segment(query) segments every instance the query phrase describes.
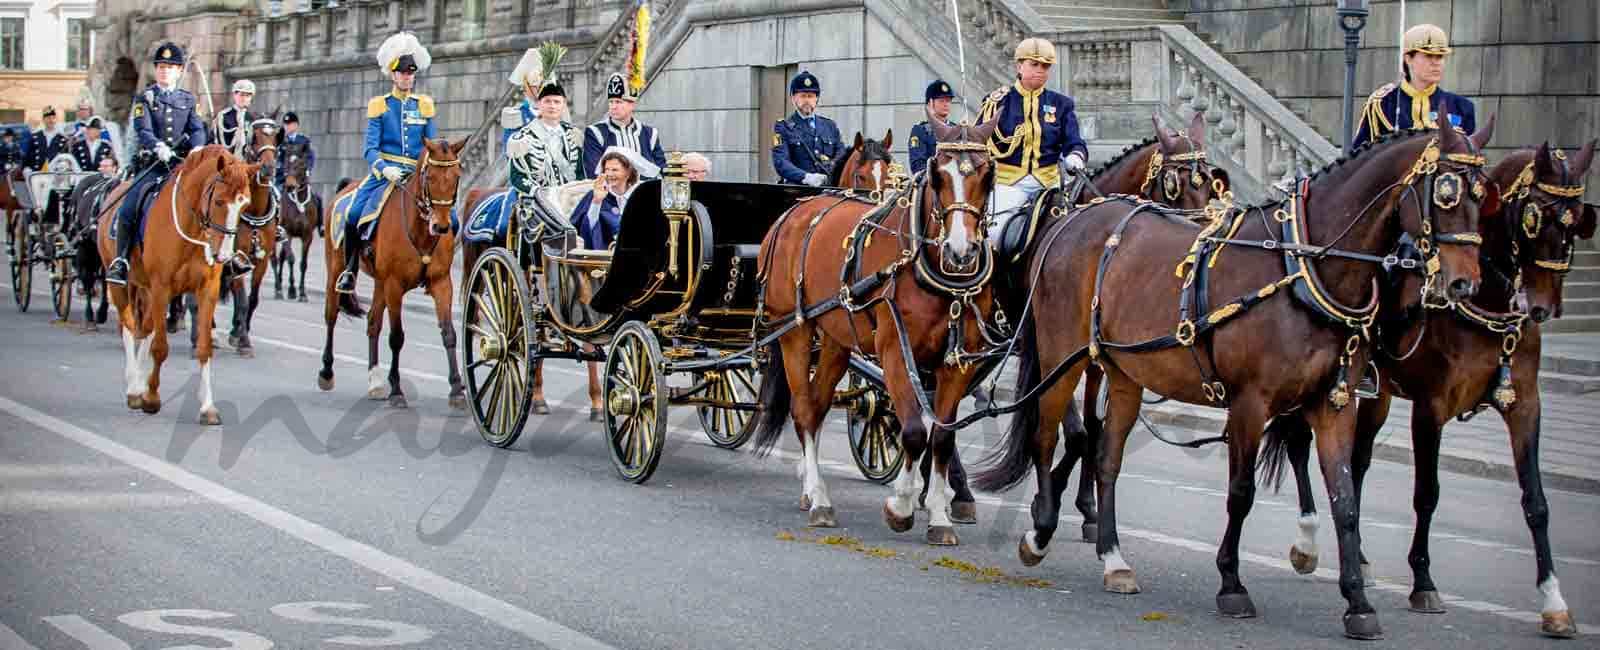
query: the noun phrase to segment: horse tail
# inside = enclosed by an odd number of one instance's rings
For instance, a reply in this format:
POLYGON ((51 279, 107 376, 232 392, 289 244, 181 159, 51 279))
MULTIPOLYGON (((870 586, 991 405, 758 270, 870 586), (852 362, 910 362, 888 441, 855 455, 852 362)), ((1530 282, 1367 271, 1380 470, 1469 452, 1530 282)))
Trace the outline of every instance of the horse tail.
POLYGON ((1263 436, 1263 444, 1258 458, 1259 470, 1259 479, 1263 486, 1270 485, 1275 494, 1280 492, 1289 458, 1290 446, 1298 444, 1307 444, 1309 440, 1309 432, 1298 415, 1292 414, 1273 418, 1263 436))
MULTIPOLYGON (((1004 491, 1020 483, 1034 464, 1032 443, 1040 421, 1040 414, 1037 397, 1028 400, 1013 414, 1010 425, 999 445, 988 452, 979 462, 973 474, 972 484, 976 489, 987 492, 1004 491)), ((1041 376, 1038 348, 1032 319, 1022 322, 1017 334, 1019 358, 1015 395, 1019 399, 1039 384, 1041 376)))
POLYGON ((746 424, 747 430, 754 428, 755 454, 763 456, 769 454, 776 444, 790 416, 791 406, 791 393, 786 373, 782 347, 778 341, 774 341, 766 346, 770 362, 765 369, 757 403, 763 405, 746 424))

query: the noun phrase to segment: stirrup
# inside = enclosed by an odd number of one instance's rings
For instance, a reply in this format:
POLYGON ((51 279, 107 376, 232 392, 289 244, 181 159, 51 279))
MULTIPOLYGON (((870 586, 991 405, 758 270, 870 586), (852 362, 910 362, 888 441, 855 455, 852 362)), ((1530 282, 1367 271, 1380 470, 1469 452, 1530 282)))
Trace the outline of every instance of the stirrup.
POLYGON ((336 282, 335 289, 337 293, 348 294, 353 294, 355 290, 356 279, 354 274, 351 270, 346 270, 341 273, 336 282))
POLYGON ((1374 378, 1378 372, 1376 365, 1369 362, 1368 372, 1364 373, 1355 390, 1355 396, 1362 399, 1376 399, 1379 395, 1379 388, 1374 378))
POLYGON ((113 262, 108 266, 105 281, 110 284, 123 285, 127 284, 128 263, 125 258, 120 257, 113 260, 113 262))

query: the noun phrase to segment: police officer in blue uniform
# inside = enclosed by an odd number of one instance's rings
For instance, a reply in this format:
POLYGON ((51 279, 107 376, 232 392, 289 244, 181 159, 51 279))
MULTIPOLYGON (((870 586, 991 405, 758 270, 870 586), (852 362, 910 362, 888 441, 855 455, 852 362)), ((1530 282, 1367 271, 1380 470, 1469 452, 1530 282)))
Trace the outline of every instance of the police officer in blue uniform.
POLYGON ((31 142, 28 150, 30 155, 29 166, 36 171, 41 170, 57 156, 68 151, 67 132, 59 125, 57 112, 53 107, 47 106, 42 113, 43 127, 30 135, 31 142))
POLYGON ((346 231, 343 240, 346 265, 334 288, 341 293, 354 293, 362 244, 359 240, 359 226, 377 218, 384 199, 394 187, 415 171, 425 140, 437 137, 435 102, 430 96, 413 93, 416 74, 431 65, 431 56, 411 32, 401 32, 390 37, 380 46, 377 56, 381 69, 392 79, 392 91, 369 100, 363 156, 371 169, 357 190, 345 222, 346 231))
MULTIPOLYGON (((306 169, 308 173, 314 171, 316 156, 310 137, 299 130, 299 123, 297 114, 292 111, 288 111, 283 114, 282 123, 284 131, 283 142, 285 147, 291 147, 300 148, 306 158, 306 169)), ((282 186, 286 165, 280 164, 277 170, 277 176, 278 186, 282 186)))
POLYGON ((137 96, 132 110, 133 126, 141 153, 136 160, 135 184, 125 195, 118 212, 117 233, 117 254, 107 271, 106 282, 114 284, 127 284, 128 256, 137 237, 134 230, 142 221, 138 213, 139 205, 147 190, 160 186, 170 171, 190 150, 207 144, 206 126, 196 113, 196 97, 187 91, 177 87, 185 62, 183 49, 168 41, 156 50, 154 58, 156 81, 137 96))
MULTIPOLYGON (((999 233, 1010 216, 1028 206, 1039 192, 1062 183, 1068 176, 1061 173, 1076 174, 1084 169, 1087 158, 1087 147, 1080 135, 1073 99, 1044 87, 1052 67, 1057 61, 1055 47, 1045 39, 1034 37, 1023 40, 1015 50, 1014 57, 1018 79, 1012 86, 997 89, 986 99, 980 112, 984 123, 998 118, 999 124, 988 145, 996 164, 996 184, 992 197, 993 233, 999 233)), ((992 237, 990 242, 998 242, 999 237, 992 237)))
MULTIPOLYGON (((927 120, 923 120, 912 128, 909 144, 910 168, 913 175, 921 173, 930 159, 934 156, 937 142, 927 120)), ((946 125, 950 125, 951 101, 954 95, 949 85, 942 80, 935 80, 925 88, 925 107, 928 113, 946 125)))
POLYGON ((1385 84, 1370 95, 1359 119, 1358 129, 1353 139, 1353 146, 1360 146, 1377 140, 1387 133, 1414 128, 1439 128, 1442 115, 1447 115, 1450 126, 1468 134, 1475 133, 1475 107, 1469 99, 1440 89, 1438 85, 1444 74, 1446 58, 1451 52, 1446 33, 1440 27, 1430 24, 1419 24, 1407 30, 1403 38, 1403 78, 1397 83, 1385 84))
POLYGON ((845 148, 839 130, 833 121, 816 113, 821 91, 820 81, 810 71, 802 71, 791 80, 789 87, 792 102, 796 109, 787 119, 775 123, 772 144, 772 163, 782 181, 789 184, 802 184, 819 187, 825 183, 845 148))
POLYGON ((587 127, 584 132, 583 151, 583 163, 578 167, 582 179, 592 178, 605 152, 612 146, 618 146, 636 151, 659 168, 666 169, 666 156, 657 130, 653 127, 640 123, 634 116, 640 90, 630 86, 621 74, 613 73, 608 79, 606 88, 608 100, 607 117, 587 127))

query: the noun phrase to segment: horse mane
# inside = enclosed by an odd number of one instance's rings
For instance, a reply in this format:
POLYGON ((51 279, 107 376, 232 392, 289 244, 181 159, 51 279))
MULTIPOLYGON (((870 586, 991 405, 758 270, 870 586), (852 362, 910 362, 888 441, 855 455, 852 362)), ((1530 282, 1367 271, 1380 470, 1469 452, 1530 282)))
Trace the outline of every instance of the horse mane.
MULTIPOLYGON (((863 138, 863 144, 859 150, 864 160, 892 160, 892 156, 883 146, 881 141, 869 138, 863 138)), ((829 173, 828 186, 839 186, 842 180, 841 176, 847 163, 858 150, 853 146, 834 162, 833 166, 829 173)))
POLYGON ((1155 136, 1150 136, 1145 139, 1124 149, 1103 165, 1092 172, 1088 177, 1095 178, 1109 171, 1137 152, 1153 144, 1158 143, 1159 139, 1155 136))
MULTIPOLYGON (((1315 183, 1327 177, 1334 178, 1343 178, 1342 173, 1347 173, 1356 167, 1350 164, 1373 156, 1378 152, 1386 150, 1392 146, 1406 143, 1419 136, 1437 133, 1437 129, 1408 129, 1395 131, 1384 135, 1377 139, 1357 147, 1349 156, 1342 156, 1314 171, 1306 178, 1308 182, 1315 183)), ((1241 209, 1250 209, 1276 207, 1284 203, 1286 199, 1280 199, 1257 204, 1244 205, 1241 209)))

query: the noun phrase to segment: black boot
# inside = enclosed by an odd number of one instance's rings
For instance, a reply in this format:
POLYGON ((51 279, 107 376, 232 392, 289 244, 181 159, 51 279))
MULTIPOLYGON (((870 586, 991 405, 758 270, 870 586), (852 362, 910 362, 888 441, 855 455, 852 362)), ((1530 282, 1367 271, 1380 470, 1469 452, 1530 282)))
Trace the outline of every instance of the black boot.
POLYGON ((125 221, 120 221, 116 224, 117 232, 117 256, 108 267, 105 279, 105 283, 126 286, 129 270, 129 258, 131 254, 133 238, 132 227, 125 221))
POLYGON ((355 293, 357 277, 360 269, 360 243, 353 233, 348 233, 344 240, 345 260, 345 266, 336 283, 335 289, 337 293, 350 294, 355 293))

